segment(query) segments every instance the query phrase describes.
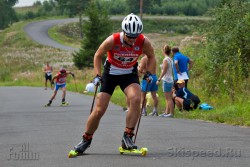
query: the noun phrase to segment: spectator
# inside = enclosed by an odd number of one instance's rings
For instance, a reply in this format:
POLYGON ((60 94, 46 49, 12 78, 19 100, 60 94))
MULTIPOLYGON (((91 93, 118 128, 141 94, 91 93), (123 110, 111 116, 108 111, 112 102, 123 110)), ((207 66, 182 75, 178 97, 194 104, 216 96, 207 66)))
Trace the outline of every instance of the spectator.
POLYGON ((178 87, 178 91, 173 93, 173 97, 175 102, 177 106, 180 111, 185 110, 187 111, 196 109, 197 108, 200 101, 199 97, 190 92, 185 86, 185 81, 183 80, 178 80, 176 83, 178 87))
MULTIPOLYGON (((151 81, 149 84, 144 78, 141 82, 141 91, 142 89, 141 96, 141 102, 143 110, 142 115, 147 116, 146 105, 146 98, 144 104, 142 104, 145 96, 146 96, 147 92, 150 92, 153 100, 154 102, 154 106, 153 111, 148 115, 154 116, 154 115, 158 116, 158 110, 157 112, 158 102, 157 92, 158 90, 158 85, 156 85, 157 79, 156 72, 156 68, 154 68, 155 70, 151 72, 151 81)), ((139 65, 138 68, 139 73, 141 73, 146 74, 147 64, 148 64, 148 60, 147 56, 144 55, 141 60, 139 65)))
POLYGON ((47 61, 46 66, 45 65, 43 71, 45 75, 45 90, 47 90, 47 82, 49 79, 51 87, 52 90, 52 74, 53 70, 52 66, 49 65, 49 61, 48 63, 47 61))
POLYGON ((176 83, 178 79, 182 79, 180 78, 178 78, 178 73, 180 76, 186 74, 188 77, 188 78, 183 79, 185 80, 185 87, 187 88, 188 79, 189 79, 189 72, 193 66, 193 60, 179 52, 179 48, 177 47, 173 47, 172 49, 174 65, 173 71, 174 75, 174 86, 177 91, 178 89, 178 87, 176 83))
POLYGON ((162 69, 159 78, 156 83, 158 85, 161 81, 162 79, 162 86, 166 101, 166 108, 164 113, 159 116, 164 117, 173 117, 174 115, 174 104, 172 98, 173 79, 173 62, 170 56, 171 52, 171 50, 170 46, 166 45, 163 48, 162 52, 165 57, 163 60, 161 67, 162 69))

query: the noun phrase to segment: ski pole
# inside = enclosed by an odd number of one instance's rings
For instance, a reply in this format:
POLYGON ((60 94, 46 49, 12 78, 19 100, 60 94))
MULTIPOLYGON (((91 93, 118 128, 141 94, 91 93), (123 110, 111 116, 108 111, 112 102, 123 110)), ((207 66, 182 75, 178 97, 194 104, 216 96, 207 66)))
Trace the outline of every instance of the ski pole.
POLYGON ((91 108, 90 113, 91 115, 93 108, 96 96, 96 92, 97 94, 99 84, 97 84, 95 90, 93 99, 91 108))
POLYGON ((135 135, 134 142, 135 144, 136 140, 139 127, 142 114, 144 105, 146 98, 147 91, 149 83, 147 81, 146 88, 146 92, 143 98, 143 101, 140 114, 138 121, 135 135))
POLYGON ((75 85, 76 91, 77 92, 78 92, 77 85, 76 86, 75 76, 74 78, 73 76, 75 85))

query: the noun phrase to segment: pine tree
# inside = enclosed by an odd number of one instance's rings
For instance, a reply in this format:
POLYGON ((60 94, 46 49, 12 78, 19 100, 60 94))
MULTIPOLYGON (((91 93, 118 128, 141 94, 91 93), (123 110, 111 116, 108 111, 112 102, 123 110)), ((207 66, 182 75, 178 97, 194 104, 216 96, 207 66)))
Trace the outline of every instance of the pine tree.
POLYGON ((84 68, 85 67, 93 67, 93 57, 95 53, 99 46, 108 35, 110 34, 111 30, 111 22, 106 9, 98 9, 97 4, 93 0, 89 5, 88 10, 87 8, 86 14, 89 18, 89 20, 85 21, 84 20, 83 29, 84 37, 82 41, 80 50, 78 52, 74 52, 73 55, 73 60, 75 65, 80 69, 84 68))
POLYGON ((0 0, 0 29, 4 29, 11 25, 12 23, 17 21, 18 20, 16 14, 15 10, 12 7, 19 1, 17 0, 7 0, 9 1, 0 0))

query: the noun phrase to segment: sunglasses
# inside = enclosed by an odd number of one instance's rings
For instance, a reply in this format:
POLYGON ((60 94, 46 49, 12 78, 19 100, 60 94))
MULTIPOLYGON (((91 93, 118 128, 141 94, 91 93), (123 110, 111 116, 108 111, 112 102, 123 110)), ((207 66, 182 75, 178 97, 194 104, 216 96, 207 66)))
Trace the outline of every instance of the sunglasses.
POLYGON ((129 36, 125 34, 126 37, 130 39, 135 39, 139 36, 133 37, 129 36))

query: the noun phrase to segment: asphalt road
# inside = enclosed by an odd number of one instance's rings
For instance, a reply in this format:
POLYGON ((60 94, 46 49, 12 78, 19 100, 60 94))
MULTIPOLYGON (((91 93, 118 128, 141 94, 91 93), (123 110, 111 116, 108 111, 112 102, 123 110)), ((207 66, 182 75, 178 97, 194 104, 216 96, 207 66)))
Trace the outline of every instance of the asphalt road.
POLYGON ((56 25, 61 24, 66 24, 72 22, 76 22, 80 19, 74 18, 69 18, 71 19, 66 19, 50 20, 34 22, 28 24, 24 27, 24 31, 27 33, 30 38, 40 44, 64 50, 75 51, 79 49, 63 45, 58 43, 49 37, 48 33, 48 29, 56 25))
POLYGON ((85 123, 91 107, 92 97, 77 93, 67 92, 67 101, 71 104, 66 107, 60 107, 61 95, 61 90, 51 107, 43 107, 53 92, 42 88, 24 87, 0 87, 0 167, 74 167, 78 166, 89 167, 127 167, 131 166, 140 167, 222 167, 245 167, 250 165, 250 132, 249 128, 245 128, 220 124, 210 123, 199 121, 170 118, 169 119, 156 117, 142 117, 136 145, 149 148, 148 156, 144 157, 138 155, 120 155, 118 150, 125 124, 125 117, 126 113, 122 111, 121 107, 110 103, 109 107, 100 124, 99 128, 94 136, 91 147, 87 150, 85 155, 71 159, 67 158, 67 153, 76 144, 80 141, 84 128, 85 123))

